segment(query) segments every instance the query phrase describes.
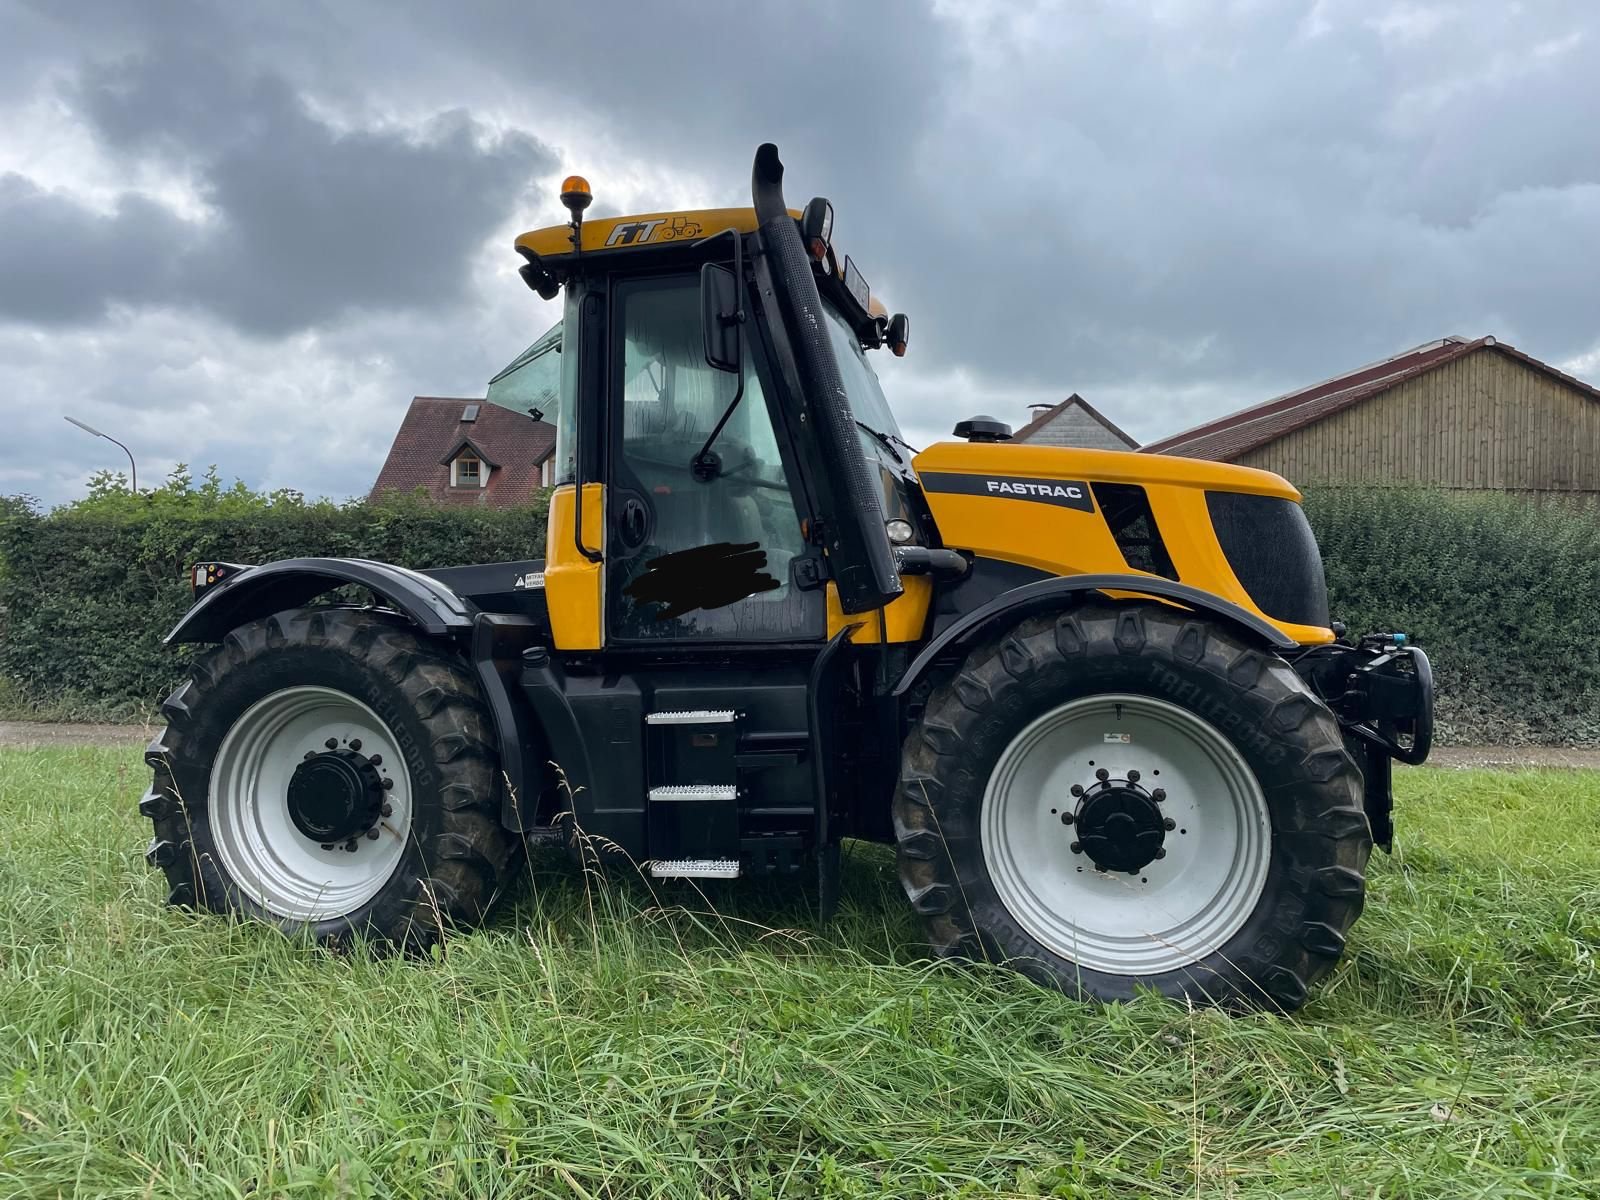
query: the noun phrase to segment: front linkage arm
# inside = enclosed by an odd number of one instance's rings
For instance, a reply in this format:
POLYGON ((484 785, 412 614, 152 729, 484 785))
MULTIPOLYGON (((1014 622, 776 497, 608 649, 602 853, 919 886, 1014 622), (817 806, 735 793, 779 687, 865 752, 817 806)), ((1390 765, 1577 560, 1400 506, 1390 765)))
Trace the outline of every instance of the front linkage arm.
POLYGON ((1433 677, 1427 653, 1409 643, 1406 634, 1374 632, 1353 643, 1342 640, 1313 648, 1294 658, 1294 666, 1339 719, 1348 747, 1362 766, 1366 782, 1365 806, 1376 844, 1388 851, 1393 842, 1391 760, 1417 766, 1427 759, 1433 740, 1433 677))

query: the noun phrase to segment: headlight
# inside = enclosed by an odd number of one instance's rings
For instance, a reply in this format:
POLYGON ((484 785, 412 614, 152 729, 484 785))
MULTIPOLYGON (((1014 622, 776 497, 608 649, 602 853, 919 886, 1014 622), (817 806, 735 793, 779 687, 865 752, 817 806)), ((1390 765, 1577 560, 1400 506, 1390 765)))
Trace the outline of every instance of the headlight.
POLYGON ((911 543, 915 536, 915 531, 910 522, 899 518, 887 520, 885 530, 889 540, 895 545, 905 545, 911 543))

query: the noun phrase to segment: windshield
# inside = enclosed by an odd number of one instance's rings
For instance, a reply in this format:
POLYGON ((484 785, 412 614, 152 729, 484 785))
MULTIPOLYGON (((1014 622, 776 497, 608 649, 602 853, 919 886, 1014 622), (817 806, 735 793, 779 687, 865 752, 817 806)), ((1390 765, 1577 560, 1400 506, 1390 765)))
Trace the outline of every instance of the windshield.
MULTIPOLYGON (((829 305, 824 304, 829 333, 854 416, 858 423, 893 440, 897 446, 893 455, 903 462, 909 462, 909 452, 901 439, 899 429, 876 375, 867 361, 854 332, 846 321, 829 305)), ((863 431, 863 440, 875 457, 883 454, 884 449, 878 439, 863 431)))
POLYGON ((569 321, 575 321, 575 303, 569 295, 564 318, 549 329, 490 381, 486 395, 488 402, 534 418, 554 423, 556 430, 554 483, 572 483, 575 478, 575 454, 576 412, 573 400, 576 394, 576 353, 563 354, 563 330, 569 321))

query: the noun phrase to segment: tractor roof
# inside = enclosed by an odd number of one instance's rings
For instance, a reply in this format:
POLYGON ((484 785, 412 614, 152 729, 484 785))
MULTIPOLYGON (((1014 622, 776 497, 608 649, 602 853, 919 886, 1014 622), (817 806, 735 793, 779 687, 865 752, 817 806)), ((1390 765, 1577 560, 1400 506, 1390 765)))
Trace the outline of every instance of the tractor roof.
MULTIPOLYGON (((732 228, 741 233, 753 232, 758 226, 753 208, 725 208, 717 209, 650 213, 585 220, 582 229, 582 247, 585 252, 604 250, 661 248, 667 245, 705 238, 732 228)), ((516 238, 516 245, 530 249, 544 259, 560 259, 572 254, 570 225, 561 224, 527 232, 516 238)), ((791 214, 798 219, 801 214, 791 209, 791 214)))
MULTIPOLYGON (((582 247, 585 254, 599 251, 654 250, 683 245, 732 229, 742 234, 755 231, 759 226, 754 209, 747 207, 638 214, 586 220, 582 226, 582 247)), ((561 224, 525 232, 515 239, 515 245, 532 251, 545 261, 558 262, 572 258, 571 225, 561 224)), ((874 295, 868 302, 868 311, 875 317, 887 311, 874 295)), ((797 221, 803 214, 791 208, 790 213, 797 221)), ((842 281, 844 273, 841 265, 839 272, 842 281)))

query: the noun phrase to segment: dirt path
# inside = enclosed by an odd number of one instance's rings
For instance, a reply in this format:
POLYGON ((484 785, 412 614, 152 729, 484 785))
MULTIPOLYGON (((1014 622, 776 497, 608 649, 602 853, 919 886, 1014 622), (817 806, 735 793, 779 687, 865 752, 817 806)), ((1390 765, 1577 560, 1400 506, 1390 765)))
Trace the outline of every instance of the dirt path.
MULTIPOLYGON (((1574 748, 1527 746, 1478 746, 1474 747, 1439 747, 1432 752, 1428 765, 1458 769, 1482 767, 1555 767, 1600 769, 1600 748, 1574 748)), ((153 726, 0 721, 0 747, 141 745, 149 741, 157 731, 153 726)))
POLYGON ((0 747, 71 746, 117 746, 147 743, 157 731, 152 727, 129 725, 0 721, 0 747))

